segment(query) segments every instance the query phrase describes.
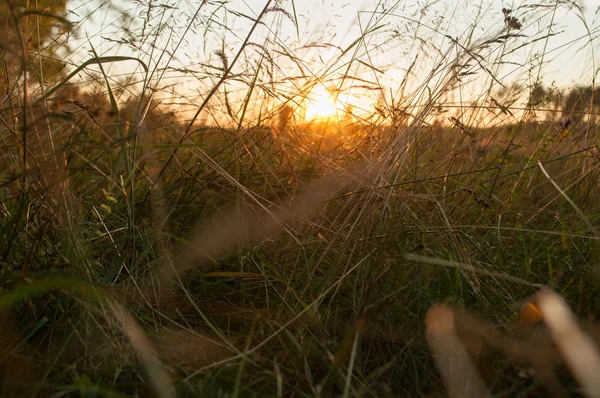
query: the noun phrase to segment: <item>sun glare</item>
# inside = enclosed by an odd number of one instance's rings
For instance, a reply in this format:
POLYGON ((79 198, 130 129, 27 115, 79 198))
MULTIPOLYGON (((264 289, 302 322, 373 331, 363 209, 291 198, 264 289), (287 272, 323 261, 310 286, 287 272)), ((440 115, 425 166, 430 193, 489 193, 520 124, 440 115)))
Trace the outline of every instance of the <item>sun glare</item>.
POLYGON ((339 111, 334 100, 329 92, 322 87, 317 87, 312 93, 308 101, 308 105, 306 109, 306 120, 308 121, 318 119, 326 119, 335 116, 339 111))

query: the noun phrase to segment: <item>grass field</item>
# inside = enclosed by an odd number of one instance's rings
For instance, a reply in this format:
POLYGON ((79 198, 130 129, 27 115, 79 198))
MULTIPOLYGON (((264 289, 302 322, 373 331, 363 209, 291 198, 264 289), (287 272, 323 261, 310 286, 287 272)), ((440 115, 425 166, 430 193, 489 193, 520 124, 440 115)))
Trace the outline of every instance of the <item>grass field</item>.
MULTIPOLYGON (((591 341, 599 341, 600 201, 598 133, 595 79, 544 85, 545 67, 562 56, 552 49, 560 12, 585 19, 583 7, 554 0, 505 10, 494 2, 471 5, 476 12, 468 30, 456 35, 459 8, 439 11, 435 3, 404 9, 401 2, 378 2, 366 27, 328 59, 326 49, 334 46, 326 28, 319 43, 300 29, 305 21, 296 1, 263 2, 253 17, 241 17, 234 2, 133 2, 119 8, 115 4, 5 0, 0 6, 5 35, 0 41, 0 163, 0 396, 320 397, 479 396, 486 388, 495 396, 559 396, 598 393, 575 368, 567 347, 573 340, 557 331, 549 303, 557 297, 537 292, 550 290, 563 297, 591 341), (201 36, 209 47, 222 38, 207 60, 185 65, 185 46, 201 36), (394 75, 385 56, 399 45, 411 56, 402 75, 394 75), (331 96, 325 106, 310 96, 318 88, 331 96), (282 45, 287 24, 298 43, 282 45), (448 379, 443 358, 456 358, 448 379), (195 80, 195 87, 184 90, 177 81, 195 80), (469 387, 460 384, 462 370, 468 373, 469 387), (355 89, 356 103, 342 102, 355 89)), ((589 23, 587 38, 568 46, 594 49, 598 26, 589 23)))

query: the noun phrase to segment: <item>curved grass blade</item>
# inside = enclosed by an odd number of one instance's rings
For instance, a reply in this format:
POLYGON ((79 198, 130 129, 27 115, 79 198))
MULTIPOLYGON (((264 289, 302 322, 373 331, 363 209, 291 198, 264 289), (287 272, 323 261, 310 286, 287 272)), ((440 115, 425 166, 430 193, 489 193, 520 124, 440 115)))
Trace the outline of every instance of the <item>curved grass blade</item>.
POLYGON ((34 105, 39 103, 48 98, 55 92, 85 68, 89 66, 94 64, 109 63, 127 61, 137 61, 141 65, 145 72, 147 72, 148 68, 146 64, 141 60, 139 58, 127 56, 104 56, 102 57, 96 57, 88 60, 79 66, 59 83, 48 91, 34 102, 34 105))

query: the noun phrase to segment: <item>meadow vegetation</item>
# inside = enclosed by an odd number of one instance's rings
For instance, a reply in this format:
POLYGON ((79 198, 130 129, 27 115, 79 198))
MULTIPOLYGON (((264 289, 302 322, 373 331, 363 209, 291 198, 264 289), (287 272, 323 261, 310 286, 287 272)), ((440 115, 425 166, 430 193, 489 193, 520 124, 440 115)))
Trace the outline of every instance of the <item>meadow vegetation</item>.
MULTIPOLYGON (((513 9, 477 3, 481 14, 496 12, 492 23, 475 14, 468 30, 453 35, 452 7, 441 23, 433 2, 411 10, 398 1, 373 4, 371 23, 332 59, 307 61, 307 56, 328 47, 326 36, 319 43, 301 35, 302 18, 294 1, 265 1, 254 15, 240 13, 233 2, 135 1, 120 9, 108 2, 2 0, 0 8, 4 33, 0 42, 0 368, 0 396, 189 396, 220 397, 444 396, 447 391, 432 355, 436 342, 427 338, 426 319, 431 308, 441 302, 454 310, 456 332, 487 387, 496 396, 560 396, 581 392, 544 323, 527 311, 527 300, 544 286, 563 296, 592 339, 599 338, 600 208, 597 64, 590 67, 592 78, 575 84, 544 82, 545 65, 561 55, 548 45, 561 30, 554 17, 562 12, 585 18, 579 3, 547 0, 513 9), (374 106, 346 105, 331 116, 305 120, 311 88, 326 86, 338 99, 349 86, 367 87, 374 106), (415 57, 394 87, 377 85, 386 68, 370 62, 402 44, 415 57), (232 37, 239 38, 194 65, 179 62, 188 37, 232 37), (299 46, 284 46, 278 39, 285 24, 294 27, 299 46), (86 23, 101 26, 107 19, 118 21, 86 37, 86 23), (174 79, 197 79, 195 88, 186 92, 174 79), (233 23, 236 17, 248 22, 246 30, 233 23), (517 62, 511 57, 524 48, 526 56, 517 62), (359 75, 357 65, 371 73, 359 75)), ((570 45, 594 49, 598 27, 586 23, 589 37, 570 45)))

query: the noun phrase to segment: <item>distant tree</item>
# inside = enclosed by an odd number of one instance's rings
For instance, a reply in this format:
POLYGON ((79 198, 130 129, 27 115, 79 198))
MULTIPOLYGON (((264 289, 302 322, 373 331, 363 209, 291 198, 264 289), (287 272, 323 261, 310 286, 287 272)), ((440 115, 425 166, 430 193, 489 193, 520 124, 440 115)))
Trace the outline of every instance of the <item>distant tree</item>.
POLYGON ((574 123, 580 122, 586 116, 595 120, 596 118, 594 114, 600 112, 600 87, 592 88, 594 87, 587 85, 589 86, 576 86, 571 89, 567 95, 564 102, 563 109, 574 123))
POLYGON ((531 88, 527 105, 528 108, 536 108, 542 106, 546 104, 548 99, 548 91, 542 83, 537 83, 531 88))
POLYGON ((562 91, 553 85, 548 88, 541 83, 537 83, 530 89, 527 105, 526 105, 528 112, 535 116, 535 110, 543 110, 546 114, 547 119, 553 119, 560 114, 560 111, 562 103, 562 91))
POLYGON ((552 110, 552 116, 559 114, 559 110, 561 109, 562 104, 564 95, 564 91, 560 88, 556 87, 553 82, 551 87, 547 90, 547 94, 548 108, 552 110))
POLYGON ((2 24, 2 34, 0 40, 0 89, 3 94, 7 93, 25 73, 29 81, 44 84, 42 80, 57 74, 63 65, 56 53, 57 49, 52 40, 58 33, 71 29, 66 17, 67 0, 5 0, 0 3, 0 20, 2 24))

